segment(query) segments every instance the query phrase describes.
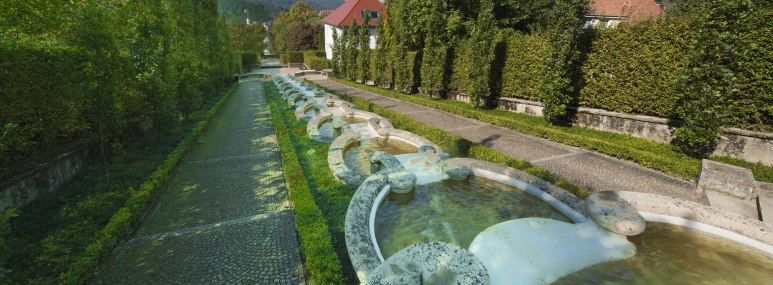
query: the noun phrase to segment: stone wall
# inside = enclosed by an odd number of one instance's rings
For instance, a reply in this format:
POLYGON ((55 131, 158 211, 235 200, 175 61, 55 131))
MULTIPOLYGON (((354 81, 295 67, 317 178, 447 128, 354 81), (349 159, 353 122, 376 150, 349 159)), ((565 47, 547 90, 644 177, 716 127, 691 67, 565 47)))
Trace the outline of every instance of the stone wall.
POLYGON ((0 182, 0 209, 13 205, 20 206, 29 203, 45 193, 56 191, 60 186, 68 181, 74 176, 87 164, 87 160, 91 146, 90 144, 82 144, 71 149, 53 159, 12 178, 5 181, 0 182))
MULTIPOLYGON (((682 122, 663 118, 649 116, 626 114, 597 109, 580 107, 576 111, 573 121, 576 125, 599 130, 630 135, 636 137, 649 139, 664 143, 670 143, 673 138, 673 131, 682 122)), ((724 128, 723 133, 714 154, 739 158, 753 162, 761 162, 768 165, 773 165, 773 134, 756 132, 731 128, 724 128)), ((540 102, 511 98, 499 98, 497 109, 537 116, 541 116, 543 107, 540 102)), ((469 103, 469 98, 465 93, 451 92, 448 98, 469 103)))

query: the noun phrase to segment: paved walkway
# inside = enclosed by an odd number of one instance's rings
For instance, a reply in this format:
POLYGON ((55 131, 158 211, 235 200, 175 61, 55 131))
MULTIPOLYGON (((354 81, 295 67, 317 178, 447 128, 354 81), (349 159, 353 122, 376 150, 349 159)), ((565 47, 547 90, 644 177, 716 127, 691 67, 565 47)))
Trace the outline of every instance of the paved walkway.
POLYGON ((598 153, 549 141, 544 139, 524 134, 505 128, 399 100, 331 81, 320 75, 311 75, 304 77, 330 89, 368 100, 375 104, 401 113, 428 125, 453 133, 473 142, 479 143, 515 158, 527 161, 544 168, 559 177, 585 187, 591 191, 631 191, 652 193, 671 196, 693 201, 700 201, 695 191, 696 185, 692 182, 667 175, 661 172, 642 167, 634 163, 614 158, 598 153))
POLYGON ((292 210, 284 210, 287 196, 276 139, 261 81, 241 82, 241 84, 213 121, 208 131, 200 137, 198 142, 160 197, 154 208, 142 224, 135 238, 119 246, 92 282, 98 284, 305 284, 292 210))

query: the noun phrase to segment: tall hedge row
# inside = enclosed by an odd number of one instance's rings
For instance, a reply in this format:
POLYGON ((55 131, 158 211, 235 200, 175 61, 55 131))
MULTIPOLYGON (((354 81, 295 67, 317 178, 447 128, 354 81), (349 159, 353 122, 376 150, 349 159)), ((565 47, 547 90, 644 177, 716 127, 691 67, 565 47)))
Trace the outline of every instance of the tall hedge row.
POLYGON ((84 75, 79 71, 84 58, 77 49, 60 41, 41 41, 27 37, 13 39, 0 36, 0 54, 6 55, 0 63, 0 91, 2 99, 0 103, 0 165, 5 165, 37 151, 43 151, 59 142, 79 136, 88 131, 88 123, 83 114, 83 102, 86 96, 83 84, 84 75))
POLYGON ((283 64, 300 63, 304 63, 304 56, 303 52, 299 51, 289 51, 291 52, 281 53, 280 56, 280 63, 283 64))
POLYGON ((23 0, 4 0, 0 15, 0 86, 0 172, 18 160, 48 151, 73 138, 89 138, 103 145, 136 134, 143 122, 152 122, 158 135, 181 118, 186 118, 230 78, 236 67, 225 20, 217 15, 217 2, 213 0, 198 1, 146 0, 140 1, 98 0, 68 1, 38 1, 33 5, 23 0))
POLYGON ((507 49, 506 60, 502 72, 502 96, 525 99, 535 101, 539 101, 540 95, 538 88, 541 79, 536 75, 544 66, 548 48, 548 41, 540 34, 517 34, 507 39, 507 49))
POLYGON ((324 50, 319 51, 313 50, 308 51, 303 51, 303 61, 307 68, 313 70, 321 70, 328 69, 332 68, 330 61, 326 59, 326 55, 324 50))
POLYGON ((468 70, 471 70, 473 63, 471 59, 471 54, 474 52, 479 52, 479 49, 472 45, 469 40, 463 40, 456 48, 451 78, 450 88, 459 92, 466 93, 470 84, 470 79, 468 70))
POLYGON ((613 29, 600 30, 585 64, 582 69, 585 86, 580 93, 580 105, 625 113, 634 113, 665 117, 673 117, 678 98, 676 87, 677 78, 682 75, 688 63, 687 55, 692 47, 692 37, 689 20, 677 18, 662 18, 658 20, 645 21, 632 25, 625 24, 613 29))

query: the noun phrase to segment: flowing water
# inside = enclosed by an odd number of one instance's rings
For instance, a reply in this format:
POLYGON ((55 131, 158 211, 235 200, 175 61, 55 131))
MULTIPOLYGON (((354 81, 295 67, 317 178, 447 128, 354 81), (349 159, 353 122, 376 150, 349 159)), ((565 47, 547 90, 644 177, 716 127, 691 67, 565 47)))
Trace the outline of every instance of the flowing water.
MULTIPOLYGON (((324 137, 335 138, 334 131, 332 127, 332 118, 325 121, 319 125, 318 129, 320 134, 324 137)), ((350 124, 358 124, 367 123, 367 120, 362 118, 357 117, 353 117, 341 116, 340 118, 344 121, 350 124)))
POLYGON ((372 139, 365 139, 358 144, 354 144, 344 151, 344 161, 347 167, 364 175, 370 175, 370 164, 368 157, 372 152, 379 151, 383 151, 395 155, 410 153, 417 153, 418 149, 416 146, 397 139, 392 139, 374 138, 372 139))
POLYGON ((773 284, 773 257, 741 244, 714 235, 691 229, 668 224, 649 222, 645 232, 639 236, 629 237, 629 240, 637 246, 637 254, 631 258, 592 266, 564 277, 553 284, 674 284, 773 284))
POLYGON ((416 187, 414 192, 406 194, 390 193, 380 207, 375 220, 375 232, 383 257, 387 258, 398 251, 412 244, 428 241, 438 241, 454 244, 464 248, 468 247, 477 234, 490 226, 509 220, 530 217, 543 217, 571 223, 571 220, 544 201, 516 187, 480 177, 472 177, 463 181, 446 180, 416 187))

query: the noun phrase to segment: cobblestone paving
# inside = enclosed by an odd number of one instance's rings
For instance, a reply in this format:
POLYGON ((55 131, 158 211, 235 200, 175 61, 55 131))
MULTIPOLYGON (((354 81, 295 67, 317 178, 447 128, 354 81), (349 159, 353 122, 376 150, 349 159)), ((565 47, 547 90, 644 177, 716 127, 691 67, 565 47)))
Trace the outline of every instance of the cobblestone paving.
POLYGON ((240 83, 241 84, 212 123, 162 194, 151 213, 144 221, 135 237, 118 248, 95 277, 93 284, 305 284, 293 213, 283 209, 287 196, 276 139, 261 81, 240 83))

